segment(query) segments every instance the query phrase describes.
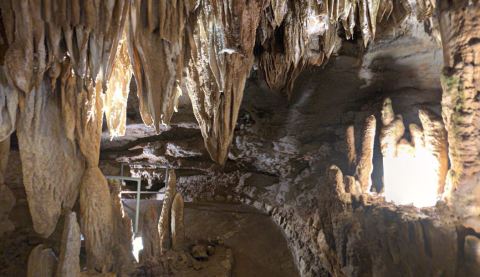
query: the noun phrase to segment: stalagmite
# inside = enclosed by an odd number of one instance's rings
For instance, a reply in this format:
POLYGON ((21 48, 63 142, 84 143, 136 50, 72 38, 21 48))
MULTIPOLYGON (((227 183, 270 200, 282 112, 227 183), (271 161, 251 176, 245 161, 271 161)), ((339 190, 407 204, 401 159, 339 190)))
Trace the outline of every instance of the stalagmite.
POLYGON ((345 135, 346 151, 347 156, 348 170, 349 174, 353 174, 355 170, 357 162, 357 157, 356 150, 354 126, 352 125, 351 125, 347 127, 345 135))
POLYGON ((427 154, 431 156, 432 168, 436 174, 438 193, 442 194, 444 190, 446 176, 448 168, 447 135, 444 125, 441 119, 428 110, 421 109, 419 112, 419 116, 423 129, 423 134, 424 148, 427 154))
POLYGON ((176 193, 175 197, 172 204, 171 215, 171 231, 172 245, 172 249, 176 250, 180 250, 183 246, 185 239, 184 216, 184 203, 182 195, 180 193, 176 193))
POLYGON ((463 0, 453 1, 441 0, 437 2, 436 10, 438 17, 444 56, 444 67, 442 79, 443 92, 442 97, 442 115, 448 135, 449 154, 451 165, 448 178, 454 194, 453 204, 459 216, 465 221, 468 226, 480 232, 480 190, 478 186, 480 175, 480 103, 478 97, 480 90, 480 27, 479 20, 480 2, 463 0))
POLYGON ((160 244, 160 249, 162 253, 167 250, 171 249, 172 244, 171 233, 171 213, 172 205, 176 191, 176 178, 175 171, 171 168, 168 172, 168 183, 166 189, 161 212, 160 217, 158 223, 158 228, 160 244))
POLYGON ((371 175, 373 171, 373 162, 374 142, 376 130, 376 121, 375 116, 371 115, 372 116, 367 117, 362 131, 362 140, 361 153, 358 159, 355 176, 360 182, 362 192, 367 194, 370 190, 372 184, 371 175))
POLYGON ((107 272, 111 269, 113 260, 112 251, 113 244, 112 240, 113 226, 112 204, 108 187, 107 181, 98 167, 91 167, 86 170, 82 180, 82 185, 80 191, 80 207, 81 229, 85 239, 85 246, 87 254, 87 267, 102 272, 107 272))
POLYGON ((65 220, 64 227, 62 237, 61 246, 58 264, 56 272, 56 277, 76 277, 80 276, 80 257, 81 239, 80 228, 77 222, 77 218, 75 212, 70 212, 65 216, 65 220))
POLYGON ((128 34, 129 52, 137 87, 141 115, 145 124, 154 126, 160 132, 160 124, 169 124, 171 118, 175 108, 176 99, 181 95, 180 87, 184 65, 184 31, 187 15, 190 9, 190 1, 184 0, 151 0, 147 1, 133 1, 131 5, 128 23, 128 34))
POLYGON ((387 97, 384 101, 382 112, 382 122, 383 126, 381 130, 380 137, 380 144, 383 157, 392 157, 396 156, 396 150, 397 144, 404 134, 405 129, 403 119, 400 115, 395 116, 392 106, 391 100, 387 97))
POLYGON ((134 259, 132 251, 133 247, 132 240, 133 236, 132 229, 132 221, 124 211, 124 210, 120 196, 121 188, 121 182, 117 180, 109 181, 110 189, 110 194, 112 201, 112 206, 113 228, 112 239, 113 249, 112 249, 114 264, 114 272, 121 274, 129 274, 131 269, 130 267, 133 263, 134 259))
POLYGON ((40 244, 33 249, 30 254, 28 258, 28 268, 27 277, 52 277, 55 273, 55 269, 57 265, 57 259, 52 249, 48 248, 42 244, 40 244))
POLYGON ((153 261, 158 260, 161 254, 160 250, 160 246, 159 227, 158 223, 159 217, 157 209, 154 205, 150 205, 147 209, 145 213, 143 218, 142 233, 143 249, 140 254, 140 262, 143 263, 147 261, 153 261))
POLYGON ((187 90, 192 103, 194 114, 200 126, 205 145, 212 159, 221 164, 225 162, 233 135, 243 94, 246 79, 254 62, 253 50, 255 42, 255 37, 263 1, 259 0, 216 1, 206 0, 199 3, 189 19, 190 25, 188 33, 188 40, 190 59, 188 66, 187 90))

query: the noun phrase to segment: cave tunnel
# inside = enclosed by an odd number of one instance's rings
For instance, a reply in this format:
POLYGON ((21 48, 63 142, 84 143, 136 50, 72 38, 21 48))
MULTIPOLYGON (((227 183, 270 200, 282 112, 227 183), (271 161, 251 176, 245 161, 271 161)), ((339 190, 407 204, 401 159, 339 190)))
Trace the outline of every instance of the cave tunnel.
POLYGON ((1 0, 0 5, 0 276, 56 277, 85 276, 236 276, 240 277, 359 276, 480 276, 480 2, 476 0, 108 0, 1 0))

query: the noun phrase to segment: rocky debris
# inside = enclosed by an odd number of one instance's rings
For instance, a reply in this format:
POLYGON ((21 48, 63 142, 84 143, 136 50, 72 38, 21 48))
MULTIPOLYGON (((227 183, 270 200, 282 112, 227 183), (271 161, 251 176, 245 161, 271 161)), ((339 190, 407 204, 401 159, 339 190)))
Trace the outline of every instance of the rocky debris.
POLYGON ((33 249, 30 254, 28 260, 28 270, 27 277, 49 277, 54 276, 57 264, 57 259, 52 249, 48 248, 44 245, 40 244, 33 249))
POLYGON ((192 247, 190 252, 192 256, 193 257, 198 260, 207 260, 209 256, 207 252, 207 246, 202 244, 198 244, 200 245, 195 245, 192 247))
POLYGON ((65 220, 64 227, 62 236, 61 247, 59 256, 58 265, 56 271, 56 276, 61 277, 65 277, 69 276, 76 277, 80 276, 80 260, 81 236, 79 224, 78 225, 76 215, 74 212, 70 212, 65 216, 65 220))
POLYGON ((182 195, 177 192, 172 203, 171 212, 171 228, 172 250, 180 250, 183 246, 185 242, 185 237, 184 214, 184 203, 182 195))
POLYGON ((444 53, 444 68, 441 80, 443 89, 442 100, 442 115, 448 135, 449 152, 451 167, 448 174, 448 179, 453 190, 457 190, 451 203, 455 208, 459 217, 463 218, 466 224, 480 232, 480 222, 477 218, 480 214, 478 179, 480 172, 480 160, 478 155, 480 131, 479 126, 480 107, 477 98, 479 90, 478 81, 480 70, 479 54, 480 48, 479 38, 480 28, 478 22, 478 13, 480 6, 479 1, 457 1, 453 4, 446 1, 439 1, 436 8, 444 53))

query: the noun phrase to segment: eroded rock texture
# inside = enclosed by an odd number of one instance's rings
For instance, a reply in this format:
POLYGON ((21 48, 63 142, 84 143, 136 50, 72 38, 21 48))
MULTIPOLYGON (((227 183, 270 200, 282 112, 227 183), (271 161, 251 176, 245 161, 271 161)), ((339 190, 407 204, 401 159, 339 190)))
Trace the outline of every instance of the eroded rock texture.
POLYGON ((28 258, 28 270, 27 277, 49 277, 54 276, 57 263, 57 259, 52 249, 48 248, 44 245, 40 244, 33 249, 30 254, 28 258))
POLYGON ((208 1, 200 1, 190 19, 190 29, 188 33, 188 40, 190 60, 188 66, 187 90, 191 100, 195 116, 200 126, 207 150, 214 161, 223 164, 227 157, 229 147, 232 140, 244 89, 246 79, 253 64, 254 58, 253 52, 256 31, 259 21, 263 1, 259 0, 247 1, 240 0, 232 1, 208 1))
MULTIPOLYGON (((3 116, 1 121, 13 122, 15 118, 11 116, 12 105, 18 95, 19 118, 17 120, 17 133, 23 165, 24 180, 32 216, 36 231, 45 236, 49 235, 54 229, 62 207, 71 209, 76 199, 85 164, 83 154, 90 165, 94 159, 98 161, 101 126, 101 104, 100 95, 110 76, 113 60, 127 9, 127 3, 123 1, 75 1, 71 2, 59 1, 39 1, 33 2, 3 1, 0 7, 2 12, 2 23, 7 49, 4 54, 5 77, 10 88, 2 91, 14 91, 7 97, 11 99, 3 109, 9 110, 10 117, 3 116), (89 136, 96 137, 96 145, 84 139, 89 136), (80 146, 81 154, 77 146, 77 142, 80 146)), ((2 128, 8 129, 8 124, 2 124, 2 128)))
POLYGON ((56 276, 60 277, 64 277, 69 276, 76 277, 80 276, 80 260, 81 240, 81 236, 79 224, 78 225, 76 214, 73 212, 69 212, 65 217, 64 230, 63 228, 61 247, 59 257, 58 265, 56 271, 56 276))
POLYGON ((145 124, 155 126, 156 130, 160 131, 160 124, 169 124, 176 105, 176 101, 182 92, 180 88, 184 66, 184 30, 188 14, 194 2, 185 0, 154 0, 152 1, 133 1, 131 5, 128 24, 128 29, 130 57, 136 82, 141 116, 145 124))
POLYGON ((160 215, 158 222, 158 230, 159 234, 160 250, 162 253, 172 248, 172 244, 171 223, 171 214, 172 206, 176 192, 176 177, 174 169, 170 169, 168 173, 168 182, 163 201, 162 209, 160 215))
POLYGON ((172 204, 171 215, 171 229, 172 249, 177 250, 181 250, 185 242, 185 238, 184 215, 184 203, 182 195, 180 193, 176 193, 175 197, 172 204))
POLYGON ((453 203, 460 217, 465 219, 468 225, 480 231, 480 224, 478 218, 480 214, 479 202, 480 196, 479 182, 480 164, 479 154, 480 144, 480 103, 478 97, 480 89, 479 81, 480 71, 480 26, 479 21, 480 3, 476 1, 439 1, 437 8, 440 30, 444 54, 444 66, 442 81, 443 90, 442 101, 442 114, 448 134, 449 152, 451 167, 448 178, 455 193, 453 203))

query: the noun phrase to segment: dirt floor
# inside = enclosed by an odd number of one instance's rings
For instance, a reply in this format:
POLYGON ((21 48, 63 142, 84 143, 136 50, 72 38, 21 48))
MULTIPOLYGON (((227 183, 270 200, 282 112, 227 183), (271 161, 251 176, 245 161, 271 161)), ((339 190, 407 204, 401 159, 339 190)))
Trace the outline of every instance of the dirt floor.
MULTIPOLYGON (((268 215, 264 214, 253 208, 239 204, 205 203, 185 203, 185 219, 186 237, 191 242, 215 239, 221 239, 225 245, 232 249, 234 261, 233 276, 238 277, 292 277, 299 276, 290 251, 280 229, 272 222, 268 215)), ((160 206, 161 201, 149 200, 142 200, 141 212, 147 206, 153 204, 160 206)), ((125 208, 130 214, 136 202, 128 199, 125 208)))

